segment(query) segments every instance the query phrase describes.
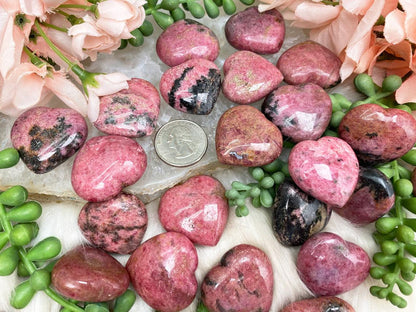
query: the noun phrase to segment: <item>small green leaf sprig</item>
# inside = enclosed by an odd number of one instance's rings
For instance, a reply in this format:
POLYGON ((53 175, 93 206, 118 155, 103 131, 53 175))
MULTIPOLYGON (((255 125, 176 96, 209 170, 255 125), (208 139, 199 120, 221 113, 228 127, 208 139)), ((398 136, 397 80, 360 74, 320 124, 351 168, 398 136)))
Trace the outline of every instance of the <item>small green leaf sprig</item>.
MULTIPOLYGON (((160 28, 165 29, 175 22, 186 18, 186 12, 189 12, 194 18, 199 19, 205 16, 205 14, 212 19, 217 18, 220 14, 221 6, 225 14, 230 15, 234 14, 236 11, 236 5, 233 0, 204 0, 200 1, 196 0, 148 0, 144 7, 147 16, 151 16, 160 28)), ((144 20, 144 24, 130 33, 135 37, 128 39, 123 39, 119 48, 120 49, 124 49, 129 44, 136 47, 141 46, 144 42, 144 37, 151 36, 154 30, 152 23, 148 20, 144 20)), ((254 4, 255 0, 239 0, 242 4, 249 6, 254 4)))
MULTIPOLYGON (((110 312, 110 302, 98 303, 84 303, 64 298, 51 288, 51 273, 57 257, 61 251, 61 243, 58 238, 51 236, 40 241, 33 246, 27 247, 38 234, 39 228, 36 220, 42 215, 42 207, 37 201, 28 201, 28 192, 23 186, 17 185, 9 188, 0 194, 0 276, 7 276, 17 271, 18 276, 28 278, 16 286, 11 295, 10 302, 11 306, 17 309, 21 309, 27 306, 37 291, 42 291, 64 308, 60 312, 110 312)), ((114 301, 114 306, 111 311, 116 312, 129 312, 137 297, 133 291, 129 289, 114 301)), ((20 158, 17 150, 13 148, 8 148, 0 151, 0 169, 10 168, 18 163, 20 158)))
POLYGON ((405 104, 399 105, 394 101, 394 93, 402 85, 402 79, 396 75, 387 76, 383 81, 381 87, 374 83, 373 79, 367 74, 363 73, 357 75, 353 81, 357 91, 363 94, 366 98, 353 103, 347 99, 344 95, 337 93, 330 94, 332 105, 332 115, 329 127, 325 133, 325 135, 338 136, 337 131, 338 127, 346 113, 353 108, 366 103, 370 103, 377 104, 385 108, 398 108, 406 111, 410 113, 415 108, 405 104))
MULTIPOLYGON (((396 284, 402 295, 408 296, 412 294, 413 290, 409 283, 415 279, 416 269, 416 264, 409 256, 416 256, 416 243, 415 239, 416 223, 416 197, 413 196, 413 186, 411 180, 411 172, 407 169, 399 164, 398 160, 395 160, 378 168, 392 179, 395 193, 395 204, 393 209, 385 216, 377 220, 375 224, 376 231, 373 235, 375 240, 380 246, 381 251, 374 254, 373 261, 378 266, 373 266, 370 270, 370 274, 373 278, 381 280, 386 286, 372 286, 370 289, 371 294, 381 299, 386 299, 399 308, 403 308, 407 306, 407 301, 401 296, 395 292, 394 287, 396 284)), ((416 150, 411 150, 400 159, 403 161, 414 166, 416 165, 416 150)))
POLYGON ((251 176, 256 182, 247 184, 237 181, 233 181, 231 185, 231 189, 226 191, 226 196, 230 207, 236 206, 235 210, 235 214, 239 217, 247 216, 249 214, 249 210, 246 204, 246 199, 249 198, 253 206, 257 208, 261 207, 270 208, 273 203, 276 191, 276 187, 282 183, 289 175, 287 163, 278 158, 269 164, 259 167, 253 167, 248 169, 251 176))

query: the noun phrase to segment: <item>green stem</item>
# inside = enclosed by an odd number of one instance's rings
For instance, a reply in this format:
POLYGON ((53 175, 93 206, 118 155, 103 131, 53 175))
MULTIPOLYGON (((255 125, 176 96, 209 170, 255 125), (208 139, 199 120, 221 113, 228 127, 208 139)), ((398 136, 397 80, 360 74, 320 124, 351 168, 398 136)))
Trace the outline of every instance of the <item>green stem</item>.
POLYGON ((57 48, 47 36, 41 27, 38 21, 38 19, 35 19, 35 25, 39 33, 39 34, 45 41, 48 45, 64 62, 68 64, 72 71, 72 67, 73 67, 77 64, 72 63, 61 51, 57 48))
POLYGON ((52 289, 49 287, 44 290, 44 291, 49 297, 65 308, 71 311, 76 312, 85 312, 85 310, 78 306, 70 302, 59 295, 52 289))
POLYGON ((79 9, 86 10, 90 11, 92 6, 77 4, 62 4, 57 8, 60 9, 79 9))
POLYGON ((12 227, 10 223, 7 219, 5 207, 0 203, 0 222, 4 231, 6 232, 9 237, 12 227))
POLYGON ((45 65, 45 62, 43 61, 38 57, 26 46, 24 46, 23 49, 24 52, 30 57, 31 63, 40 68, 41 67, 45 65))
POLYGON ((326 5, 330 5, 335 6, 339 5, 339 2, 335 1, 327 0, 323 0, 320 2, 326 5))
POLYGON ((64 11, 60 10, 56 10, 55 12, 60 14, 66 17, 68 17, 72 14, 67 13, 64 11))
POLYGON ((55 25, 44 22, 41 23, 41 24, 46 27, 57 30, 61 32, 67 33, 67 29, 65 28, 59 27, 55 25))

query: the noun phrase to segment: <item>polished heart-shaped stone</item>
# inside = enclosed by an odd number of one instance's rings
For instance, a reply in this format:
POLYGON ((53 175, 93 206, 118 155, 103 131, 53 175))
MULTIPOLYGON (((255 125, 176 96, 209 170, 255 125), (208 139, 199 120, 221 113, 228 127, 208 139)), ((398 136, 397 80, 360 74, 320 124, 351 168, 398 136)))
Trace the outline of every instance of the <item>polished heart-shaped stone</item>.
POLYGON ((173 67, 164 72, 161 78, 159 86, 160 92, 165 102, 175 109, 182 112, 199 115, 208 115, 212 110, 219 94, 221 83, 221 74, 216 64, 206 59, 198 58, 200 59, 191 59, 179 65, 173 67))
POLYGON ((270 163, 278 157, 282 150, 282 136, 280 130, 258 110, 252 106, 244 105, 231 107, 222 115, 217 125, 215 140, 217 157, 220 162, 227 164, 251 167, 264 165, 270 163))
POLYGON ((224 77, 222 88, 224 95, 230 100, 239 104, 251 104, 261 99, 278 86, 283 81, 283 76, 276 66, 258 54, 248 51, 238 51, 227 58, 223 65, 224 77))
POLYGON ((205 306, 212 312, 235 311, 269 311, 273 297, 273 271, 270 261, 265 253, 257 247, 245 244, 241 244, 234 247, 224 254, 219 265, 215 266, 208 272, 203 281, 201 287, 201 298, 205 306))
POLYGON ((127 262, 126 267, 131 279, 132 285, 143 300, 156 311, 171 312, 181 311, 190 305, 194 299, 198 288, 198 284, 195 275, 195 271, 198 265, 198 257, 196 249, 192 243, 185 235, 174 232, 167 232, 154 236, 139 246, 134 252, 127 262))
POLYGON ((192 242, 203 245, 215 246, 218 242, 224 230, 228 217, 228 203, 225 197, 225 189, 219 181, 209 176, 203 175, 199 175, 189 179, 182 184, 173 187, 166 191, 161 198, 159 205, 159 218, 164 228, 168 231, 172 231, 181 233, 187 236, 192 242))
POLYGON ((291 150, 288 162, 289 172, 294 182, 305 192, 319 200, 330 205, 341 207, 346 203, 353 192, 357 183, 359 175, 359 164, 354 152, 350 146, 344 141, 335 137, 323 137, 316 141, 310 140, 303 141, 299 143, 291 150))
POLYGON ((304 284, 317 296, 331 296, 343 293, 356 287, 365 280, 369 273, 371 261, 365 250, 352 242, 346 241, 336 234, 327 232, 322 232, 316 234, 304 243, 299 251, 296 264, 299 275, 304 284))
POLYGON ((82 245, 75 248, 63 255, 55 265, 52 271, 52 284, 56 290, 64 296, 78 301, 93 302, 101 302, 111 300, 119 296, 127 290, 130 280, 127 270, 114 258, 104 251, 100 249, 89 246, 82 245))
POLYGON ((34 172, 38 174, 46 173, 60 165, 73 155, 84 143, 87 137, 88 129, 85 120, 79 113, 72 109, 63 108, 35 107, 25 112, 16 119, 11 130, 11 140, 13 145, 19 152, 21 158, 27 167, 34 172))
POLYGON ((371 165, 388 162, 402 156, 412 148, 416 142, 416 120, 411 114, 403 110, 391 108, 385 109, 376 104, 363 104, 352 109, 346 114, 342 120, 338 130, 340 137, 344 140, 354 149, 360 162, 365 165, 371 165))

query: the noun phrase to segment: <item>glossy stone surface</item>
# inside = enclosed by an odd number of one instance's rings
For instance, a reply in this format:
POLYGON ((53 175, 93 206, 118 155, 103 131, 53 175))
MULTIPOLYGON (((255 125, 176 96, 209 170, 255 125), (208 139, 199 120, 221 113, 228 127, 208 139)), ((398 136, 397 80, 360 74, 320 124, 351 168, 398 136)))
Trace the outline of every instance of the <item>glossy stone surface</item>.
POLYGON ((270 62, 261 56, 249 51, 239 51, 234 53, 226 59, 223 66, 224 76, 222 87, 223 94, 230 100, 238 104, 251 104, 261 99, 278 86, 282 82, 283 77, 279 70, 270 62))
POLYGON ((131 253, 139 246, 146 231, 148 219, 146 208, 143 202, 133 194, 121 193, 115 197, 103 202, 85 204, 80 212, 78 219, 78 224, 83 234, 91 244, 110 253, 127 254, 131 253))
POLYGON ((164 72, 161 78, 159 87, 162 97, 170 106, 179 111, 192 114, 203 115, 209 114, 212 110, 217 99, 221 85, 221 75, 219 70, 215 63, 204 59, 191 59, 181 64, 171 68, 164 72))
POLYGON ((340 73, 339 73, 342 62, 334 53, 325 47, 313 41, 305 41, 294 46, 286 50, 280 57, 276 65, 284 76, 285 83, 296 85, 307 83, 314 83, 319 85, 323 88, 328 88, 340 83, 340 73))
POLYGON ((395 200, 395 194, 391 180, 376 168, 368 167, 360 167, 359 178, 357 185, 352 195, 344 206, 340 208, 334 208, 334 211, 343 217, 356 224, 363 225, 372 223, 385 214, 393 207, 395 200))
POLYGON ((147 164, 147 157, 142 147, 135 141, 126 137, 110 135, 106 136, 93 137, 87 141, 76 157, 72 168, 71 181, 74 191, 82 198, 91 202, 98 202, 107 200, 120 193, 124 187, 133 184, 138 181, 145 171, 147 164))
POLYGON ((224 230, 228 217, 228 202, 225 196, 225 190, 222 184, 216 179, 212 177, 204 175, 198 175, 187 180, 182 184, 173 187, 166 191, 161 198, 159 204, 159 218, 164 228, 168 231, 172 231, 181 233, 185 235, 194 243, 203 245, 214 246, 217 244, 224 230))
POLYGON ((305 140, 316 140, 323 134, 329 124, 332 115, 332 104, 329 95, 319 86, 315 84, 310 83, 302 85, 284 85, 271 92, 266 98, 262 106, 262 111, 268 119, 278 126, 284 136, 295 142, 299 142, 305 140))
POLYGON ((250 167, 264 165, 270 163, 278 157, 282 150, 282 136, 279 129, 271 122, 258 110, 251 106, 244 105, 242 106, 236 106, 229 109, 220 117, 216 130, 215 142, 217 157, 221 163, 250 167))
POLYGON ((260 54, 273 54, 278 52, 282 46, 285 35, 285 26, 283 17, 278 10, 274 9, 260 13, 257 6, 247 8, 243 11, 237 13, 230 17, 225 25, 225 33, 228 43, 238 50, 245 50, 260 54))
POLYGON ((89 246, 78 246, 62 256, 55 265, 52 271, 52 284, 56 290, 64 296, 78 301, 93 302, 102 302, 114 299, 126 291, 129 285, 129 276, 126 270, 118 261, 102 250, 89 246))
POLYGON ((273 211, 272 224, 274 233, 276 237, 282 245, 293 246, 302 245, 307 239, 324 228, 330 219, 331 210, 323 203, 305 193, 301 190, 292 182, 285 181, 277 190, 274 203, 272 207, 273 211))
POLYGON ((17 149, 22 160, 29 169, 38 174, 42 174, 50 171, 64 162, 78 151, 82 146, 87 138, 88 130, 85 120, 79 113, 72 109, 63 108, 35 107, 21 114, 15 121, 11 129, 11 140, 14 148, 17 149))
POLYGON ((196 250, 193 244, 185 235, 174 232, 166 232, 153 237, 148 240, 138 247, 129 259, 126 266, 129 273, 133 286, 142 299, 149 305, 156 310, 163 312, 177 312, 189 306, 195 297, 197 289, 197 281, 194 274, 198 264, 198 259, 196 250))
POLYGON ((214 32, 207 27, 196 21, 191 19, 183 19, 172 24, 167 28, 163 32, 158 38, 156 44, 156 51, 161 61, 170 66, 176 66, 190 59, 203 58, 214 62, 219 53, 220 48, 218 39, 214 32))
POLYGON ((344 300, 340 298, 332 296, 325 297, 321 297, 301 300, 291 303, 283 308, 278 312, 355 312, 354 308, 350 304, 344 300))
POLYGON ((224 254, 219 265, 215 266, 208 272, 203 281, 201 287, 201 299, 210 312, 236 311, 244 312, 255 311, 269 311, 273 297, 273 272, 271 264, 266 254, 261 250, 251 245, 243 244, 234 247, 224 254))
POLYGON ((316 141, 308 140, 297 143, 290 153, 288 162, 289 172, 294 182, 305 192, 319 200, 329 205, 343 207, 353 192, 357 183, 359 174, 359 166, 358 161, 351 147, 344 141, 338 138, 332 137, 323 137, 316 141))
POLYGON ((95 127, 106 134, 110 134, 131 137, 143 137, 151 134, 155 128, 159 113, 160 107, 160 99, 158 91, 151 83, 143 79, 133 78, 128 81, 128 89, 124 89, 114 94, 104 96, 100 97, 100 106, 98 118, 94 123, 95 127))
POLYGON ((369 257, 365 251, 359 246, 353 243, 344 240, 339 236, 333 233, 326 232, 322 232, 316 234, 304 243, 299 251, 296 264, 299 275, 301 279, 310 290, 317 296, 331 296, 343 293, 354 288, 363 282, 368 277, 371 262, 369 257))
POLYGON ((342 120, 338 130, 340 137, 348 143, 355 151, 360 162, 365 165, 371 165, 388 162, 402 156, 412 148, 416 142, 416 119, 410 114, 402 110, 393 108, 385 109, 376 104, 363 104, 352 109, 346 114, 342 120))

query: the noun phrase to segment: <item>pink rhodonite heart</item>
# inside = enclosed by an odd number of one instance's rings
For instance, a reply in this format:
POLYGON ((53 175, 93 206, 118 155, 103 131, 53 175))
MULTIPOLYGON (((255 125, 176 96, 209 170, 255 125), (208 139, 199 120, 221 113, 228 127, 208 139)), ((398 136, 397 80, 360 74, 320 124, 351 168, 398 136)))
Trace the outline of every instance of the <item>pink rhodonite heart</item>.
POLYGON ((166 191, 161 198, 159 206, 159 218, 162 224, 167 231, 172 231, 181 233, 187 236, 192 242, 203 245, 214 246, 218 243, 226 224, 228 216, 228 203, 225 197, 225 190, 220 181, 206 175, 199 175, 190 178, 182 184, 173 187, 166 191))
POLYGON ((201 299, 208 310, 213 312, 236 311, 246 312, 251 311, 269 311, 273 298, 273 268, 267 255, 261 250, 254 246, 246 244, 242 244, 234 247, 224 254, 219 264, 211 269, 206 275, 201 286, 201 299))
POLYGON ((293 148, 289 156, 289 173, 296 184, 304 191, 317 199, 330 205, 340 207, 344 206, 353 192, 358 180, 359 170, 359 166, 357 158, 351 147, 344 141, 338 138, 332 137, 323 137, 316 141, 308 140, 300 142, 293 148))

